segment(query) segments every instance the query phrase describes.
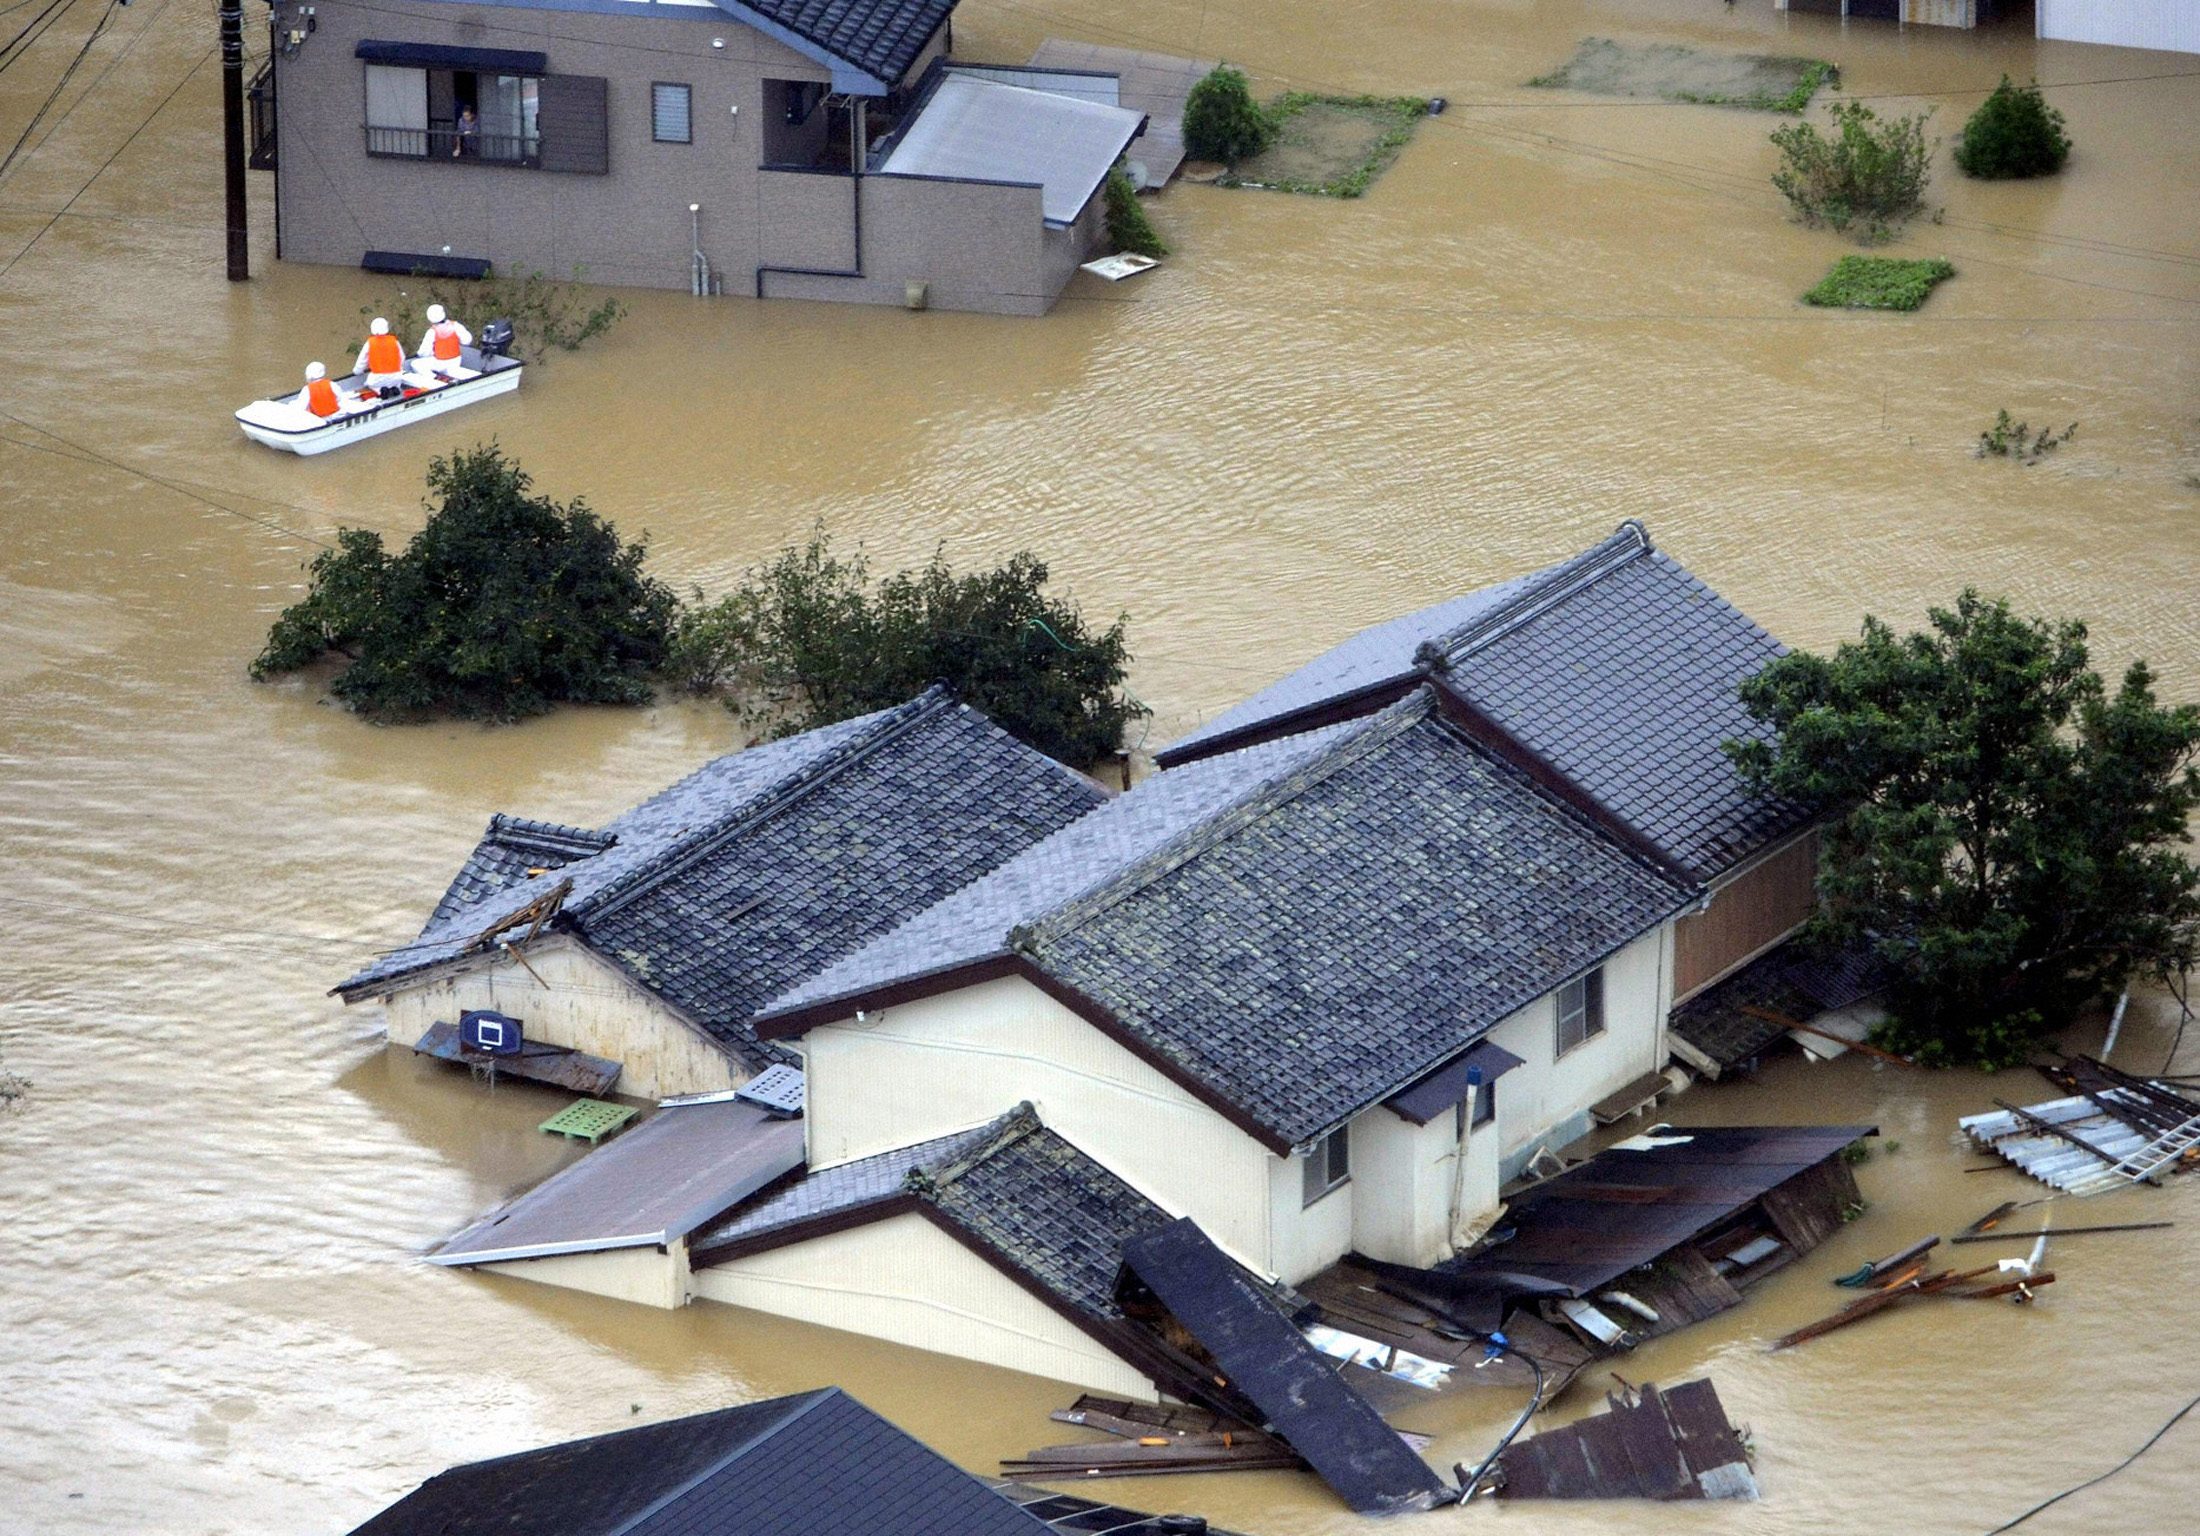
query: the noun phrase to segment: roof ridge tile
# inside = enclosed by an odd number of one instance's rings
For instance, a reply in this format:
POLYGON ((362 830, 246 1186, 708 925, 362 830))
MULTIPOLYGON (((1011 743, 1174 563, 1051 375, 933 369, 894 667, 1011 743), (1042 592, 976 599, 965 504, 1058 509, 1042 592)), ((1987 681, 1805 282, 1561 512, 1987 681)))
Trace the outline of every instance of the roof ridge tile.
POLYGON ((1645 524, 1631 517, 1595 546, 1532 579, 1520 593, 1453 630, 1422 643, 1414 653, 1415 664, 1427 672, 1448 671, 1485 646, 1644 555, 1656 555, 1645 524))

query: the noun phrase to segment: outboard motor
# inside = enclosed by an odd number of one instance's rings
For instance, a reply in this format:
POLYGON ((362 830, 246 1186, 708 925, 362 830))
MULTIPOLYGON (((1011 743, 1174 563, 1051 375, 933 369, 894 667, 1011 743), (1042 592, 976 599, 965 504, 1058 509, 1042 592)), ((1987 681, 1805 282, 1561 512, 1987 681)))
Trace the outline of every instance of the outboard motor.
POLYGON ((513 341, 514 334, 511 321, 499 318, 486 323, 476 341, 477 348, 485 360, 506 355, 513 341))

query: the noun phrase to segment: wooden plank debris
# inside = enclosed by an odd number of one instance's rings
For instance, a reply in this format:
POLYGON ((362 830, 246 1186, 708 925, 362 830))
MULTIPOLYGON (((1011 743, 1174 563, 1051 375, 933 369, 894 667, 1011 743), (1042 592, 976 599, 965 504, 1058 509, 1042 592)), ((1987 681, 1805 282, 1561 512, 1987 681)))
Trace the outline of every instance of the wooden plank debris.
POLYGON ((1941 1239, 1937 1234, 1916 1241, 1886 1258, 1867 1263, 1854 1272, 1838 1277, 1834 1284, 1857 1289, 1866 1285, 1875 1285, 1887 1277, 1901 1272, 1940 1243, 1941 1239))
POLYGON ((610 1092, 622 1071, 621 1063, 534 1041, 527 1041, 517 1055, 498 1056, 469 1049, 462 1044, 457 1024, 437 1020, 413 1047, 415 1052, 467 1067, 492 1081, 502 1076, 542 1083, 595 1098, 610 1092))
POLYGON ((1598 1125, 1610 1125, 1650 1107, 1660 1094, 1671 1086, 1661 1072, 1651 1072, 1631 1082, 1591 1107, 1590 1114, 1598 1125))
POLYGON ((2033 1289, 2055 1282, 2053 1273, 2027 1274, 2011 1281, 1978 1287, 1972 1283, 2002 1271, 2000 1263, 1962 1271, 1941 1271, 1928 1275, 1918 1275, 1906 1270, 1830 1315, 1788 1333, 1767 1346, 1772 1350, 1786 1349, 1839 1330, 1920 1296, 1947 1296, 1959 1299, 1986 1299, 2010 1294, 2028 1300, 2033 1289))
POLYGON ((1696 1380, 1661 1393, 1653 1384, 1608 1395, 1607 1411, 1514 1443, 1497 1459, 1497 1495, 1502 1498, 1643 1498, 1665 1501, 1758 1497, 1746 1448, 1708 1380, 1696 1380))
POLYGON ((2029 1241, 2042 1237, 2062 1238, 2067 1236, 2167 1229, 2176 1225, 2168 1221, 2089 1225, 2035 1231, 1983 1232, 1961 1235, 1952 1239, 1952 1243, 1965 1244, 1992 1241, 2029 1241))

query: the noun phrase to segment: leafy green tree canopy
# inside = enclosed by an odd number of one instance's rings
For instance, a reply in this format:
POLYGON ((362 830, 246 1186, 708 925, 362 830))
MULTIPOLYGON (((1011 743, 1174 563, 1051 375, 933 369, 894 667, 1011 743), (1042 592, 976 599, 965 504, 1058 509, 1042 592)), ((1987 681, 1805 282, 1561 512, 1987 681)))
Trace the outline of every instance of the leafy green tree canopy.
POLYGON ((1955 151, 1956 163, 1968 176, 1985 179, 2029 178, 2059 172, 2071 149, 2061 113, 2047 104, 2037 83, 2019 89, 2005 76, 1967 122, 1955 151))
POLYGON ((2083 624, 2024 618, 1968 589, 1952 610, 1932 609, 1929 630, 1900 637, 1876 618, 1832 656, 1786 655, 1742 686, 1751 714, 1776 728, 1777 742, 1730 742, 1727 751, 1755 785, 1818 807, 1830 816, 1820 871, 1821 929, 1832 938, 1870 937, 1897 973, 1886 1040, 1934 1064, 2012 1065, 2083 1006, 2145 972, 2168 974, 2193 964, 2200 917, 2200 874, 2184 853, 2188 819, 2200 800, 2200 707, 2158 705, 2147 665, 2135 662, 2113 694, 2089 664, 2083 624))
POLYGON ((1267 148, 1273 142, 1277 127, 1268 113, 1254 100, 1245 74, 1229 65, 1220 65, 1192 86, 1182 116, 1182 132, 1187 152, 1194 158, 1234 164, 1267 148))
POLYGON ((397 719, 439 714, 507 720, 544 712, 558 702, 637 703, 650 697, 648 677, 666 658, 678 603, 673 591, 644 573, 645 543, 629 543, 578 500, 564 506, 531 492, 531 478, 493 444, 434 461, 427 474, 430 517, 401 554, 390 555, 372 530, 341 529, 337 547, 313 559, 309 594, 281 614, 251 671, 256 680, 297 670, 332 652, 349 661, 330 688, 348 707, 374 718, 397 719))
POLYGON ((821 529, 804 546, 787 549, 716 603, 690 605, 683 613, 668 672, 693 689, 728 691, 729 703, 782 736, 902 703, 938 680, 1026 744, 1081 769, 1120 749, 1128 720, 1144 711, 1121 690, 1129 658, 1123 617, 1101 632, 1089 627, 1072 601, 1047 595, 1048 567, 1027 552, 994 569, 958 575, 938 552, 926 566, 890 576, 873 588, 862 551, 843 559, 821 529))

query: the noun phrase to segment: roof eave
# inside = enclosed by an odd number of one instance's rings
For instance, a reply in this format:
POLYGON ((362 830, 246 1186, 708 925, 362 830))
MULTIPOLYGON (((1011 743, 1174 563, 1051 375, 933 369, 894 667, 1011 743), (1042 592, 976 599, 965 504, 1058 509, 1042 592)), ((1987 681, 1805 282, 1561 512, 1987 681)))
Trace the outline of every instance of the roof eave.
POLYGON ((1156 766, 1165 769, 1366 716, 1390 705, 1427 681, 1420 671, 1410 669, 1303 706, 1249 722, 1213 736, 1173 744, 1155 753, 1156 766))

